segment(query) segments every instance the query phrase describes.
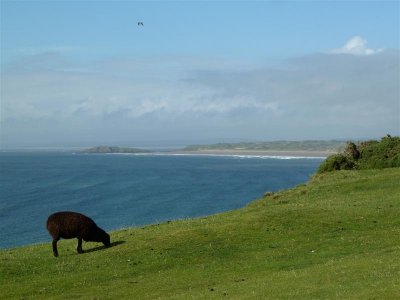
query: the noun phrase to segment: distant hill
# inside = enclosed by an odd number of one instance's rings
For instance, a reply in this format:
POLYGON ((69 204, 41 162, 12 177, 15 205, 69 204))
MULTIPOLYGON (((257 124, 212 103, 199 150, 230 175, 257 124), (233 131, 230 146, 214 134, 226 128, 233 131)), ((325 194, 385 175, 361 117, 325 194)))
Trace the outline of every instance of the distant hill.
POLYGON ((308 140, 306 141, 282 141, 260 142, 252 142, 230 143, 221 143, 205 145, 191 145, 184 148, 185 151, 219 150, 247 150, 270 151, 318 151, 337 152, 343 149, 346 145, 346 141, 330 140, 327 141, 323 140, 308 140))
POLYGON ((98 146, 96 147, 95 147, 83 150, 82 153, 133 153, 131 154, 138 153, 149 153, 152 151, 142 149, 126 147, 118 147, 102 146, 98 146))

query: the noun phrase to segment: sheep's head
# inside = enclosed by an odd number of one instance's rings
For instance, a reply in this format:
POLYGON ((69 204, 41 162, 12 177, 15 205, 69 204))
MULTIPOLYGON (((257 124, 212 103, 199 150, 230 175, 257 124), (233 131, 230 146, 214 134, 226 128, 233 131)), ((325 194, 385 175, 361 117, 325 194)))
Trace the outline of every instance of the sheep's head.
POLYGON ((110 235, 106 233, 103 229, 99 228, 97 228, 96 232, 95 239, 94 241, 98 242, 102 242, 106 247, 110 247, 111 246, 110 241, 110 235))

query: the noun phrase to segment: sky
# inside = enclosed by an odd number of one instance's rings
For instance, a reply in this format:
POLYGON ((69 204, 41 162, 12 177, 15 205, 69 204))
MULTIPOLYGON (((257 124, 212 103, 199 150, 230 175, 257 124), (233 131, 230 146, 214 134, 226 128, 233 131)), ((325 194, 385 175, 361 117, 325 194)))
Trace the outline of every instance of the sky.
POLYGON ((73 147, 101 145, 146 146, 162 146, 220 142, 325 139, 364 139, 400 134, 400 42, 400 5, 398 1, 194 1, 187 2, 171 1, 0 1, 1 25, 0 148, 37 147, 73 147))

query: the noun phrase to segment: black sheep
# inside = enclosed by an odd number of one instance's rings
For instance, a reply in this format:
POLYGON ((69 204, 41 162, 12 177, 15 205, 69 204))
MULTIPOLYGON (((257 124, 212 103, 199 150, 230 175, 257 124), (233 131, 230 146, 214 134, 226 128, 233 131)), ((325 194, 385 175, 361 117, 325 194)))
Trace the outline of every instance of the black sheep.
POLYGON ((58 257, 57 243, 60 238, 68 239, 77 238, 78 240, 77 253, 83 253, 82 246, 82 240, 87 241, 102 242, 106 247, 110 247, 110 236, 105 231, 98 227, 92 219, 82 214, 74 212, 56 212, 48 217, 46 227, 53 239, 52 244, 54 257, 58 257))

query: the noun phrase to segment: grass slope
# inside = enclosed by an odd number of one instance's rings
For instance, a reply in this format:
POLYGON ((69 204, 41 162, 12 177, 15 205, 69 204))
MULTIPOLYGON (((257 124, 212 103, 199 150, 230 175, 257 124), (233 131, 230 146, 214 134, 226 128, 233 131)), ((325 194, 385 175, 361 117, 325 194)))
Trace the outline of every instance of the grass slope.
POLYGON ((71 298, 94 299, 191 299, 267 299, 271 298, 297 299, 333 298, 338 299, 399 298, 400 285, 400 168, 383 170, 341 171, 319 175, 306 184, 262 198, 242 209, 208 217, 111 232, 113 247, 105 249, 94 243, 87 243, 83 245, 89 252, 79 255, 75 253, 76 240, 63 240, 59 242, 60 258, 52 257, 51 243, 41 244, 0 251, 0 299, 67 299, 71 298))

